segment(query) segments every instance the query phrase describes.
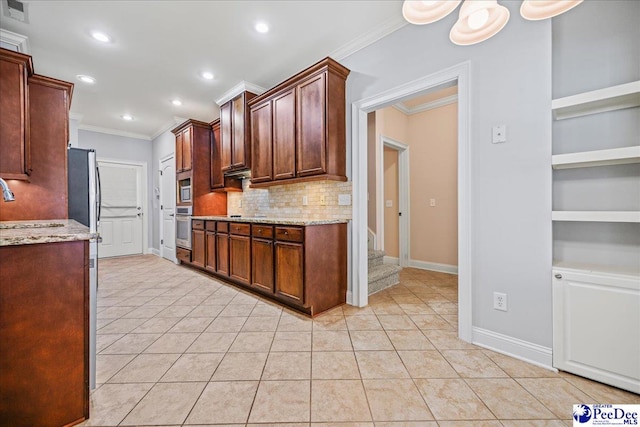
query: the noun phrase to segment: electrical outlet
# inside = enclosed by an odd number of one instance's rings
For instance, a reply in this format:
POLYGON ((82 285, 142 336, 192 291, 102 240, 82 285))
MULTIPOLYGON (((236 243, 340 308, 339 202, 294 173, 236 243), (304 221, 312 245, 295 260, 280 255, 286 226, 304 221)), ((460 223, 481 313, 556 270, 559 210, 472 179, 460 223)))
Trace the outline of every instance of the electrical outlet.
POLYGON ((507 294, 498 292, 494 292, 493 295, 493 308, 497 310, 506 311, 507 311, 507 294))
POLYGON ((309 196, 306 195, 302 196, 302 204, 303 206, 307 206, 308 204, 308 197, 309 196))
POLYGON ((323 194, 324 195, 320 195, 320 205, 326 205, 326 196, 323 194))
POLYGON ((242 208, 242 200, 241 198, 238 202, 238 207, 241 208, 242 208))
POLYGON ((430 201, 430 207, 435 207, 436 205, 436 200, 435 198, 431 198, 430 201))

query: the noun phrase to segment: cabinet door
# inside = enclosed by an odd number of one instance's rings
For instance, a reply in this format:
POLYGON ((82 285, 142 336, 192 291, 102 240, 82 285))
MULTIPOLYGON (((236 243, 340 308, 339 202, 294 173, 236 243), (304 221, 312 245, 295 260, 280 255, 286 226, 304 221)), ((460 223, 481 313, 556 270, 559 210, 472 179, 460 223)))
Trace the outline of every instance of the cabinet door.
POLYGON ((221 128, 219 120, 218 122, 212 125, 211 148, 211 163, 210 167, 211 171, 211 181, 210 183, 211 189, 224 188, 224 178, 221 165, 221 128))
POLYGON ((326 73, 311 77, 297 86, 297 149, 296 153, 297 167, 297 176, 303 176, 321 174, 326 172, 326 117, 325 113, 326 101, 326 73))
POLYGON ((227 276, 229 275, 229 235, 225 234, 217 234, 216 237, 216 269, 217 273, 227 276))
POLYGON ((204 267, 205 265, 206 250, 205 239, 205 230, 192 230, 192 264, 199 267, 204 267))
POLYGON ((2 95, 0 99, 0 110, 3 116, 0 125, 0 177, 7 179, 26 179, 30 171, 30 152, 28 130, 29 121, 28 94, 27 78, 28 74, 28 57, 10 52, 1 51, 0 56, 0 85, 2 89, 2 95))
POLYGON ((186 128, 182 133, 182 160, 183 170, 192 170, 192 128, 186 128))
POLYGON ((295 111, 296 107, 295 102, 295 90, 293 89, 281 95, 273 100, 273 179, 280 179, 293 178, 295 175, 296 128, 295 111))
POLYGON ((232 141, 232 157, 231 157, 233 169, 239 169, 245 167, 247 164, 246 156, 249 151, 245 145, 245 99, 244 94, 232 100, 232 141))
POLYGON ((249 236, 230 235, 229 240, 229 261, 230 265, 229 269, 230 277, 247 284, 249 284, 251 279, 251 261, 250 240, 249 236))
POLYGON ((251 108, 251 118, 252 164, 252 182, 272 181, 272 111, 271 102, 268 101, 251 108))
POLYGON ((183 161, 183 149, 182 151, 183 144, 183 132, 181 132, 176 135, 175 157, 176 163, 176 172, 181 172, 184 170, 183 161))
POLYGON ((214 232, 206 231, 206 250, 205 267, 207 270, 215 272, 216 270, 216 236, 214 232))
POLYGON ((222 172, 231 169, 232 163, 232 130, 233 126, 232 119, 232 100, 220 106, 220 125, 221 129, 220 133, 221 149, 220 154, 221 168, 222 172))
POLYGON ((253 238, 251 247, 252 257, 252 285, 268 291, 272 293, 274 292, 274 250, 273 241, 257 238, 253 238))
POLYGON ((303 244, 293 243, 275 242, 275 290, 277 295, 286 297, 301 304, 304 304, 303 267, 303 244))

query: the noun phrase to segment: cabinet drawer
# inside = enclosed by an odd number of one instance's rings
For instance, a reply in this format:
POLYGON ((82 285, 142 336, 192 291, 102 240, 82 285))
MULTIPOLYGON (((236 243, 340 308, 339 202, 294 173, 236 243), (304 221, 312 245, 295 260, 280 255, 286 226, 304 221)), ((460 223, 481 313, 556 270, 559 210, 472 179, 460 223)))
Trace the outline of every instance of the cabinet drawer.
POLYGON ((177 259, 181 261, 190 263, 191 261, 191 251, 186 249, 180 248, 176 248, 176 255, 177 259))
POLYGON ((197 230, 204 230, 204 222, 206 221, 200 220, 192 220, 192 229, 197 230))
POLYGON ((212 232, 216 230, 216 222, 214 221, 206 221, 205 225, 205 229, 212 232))
POLYGON ((220 221, 216 223, 216 231, 219 232, 228 233, 229 229, 229 223, 227 222, 220 222, 220 221))
POLYGON ((295 242, 303 242, 304 230, 300 227, 276 227, 276 240, 295 242))
POLYGON ((258 225, 254 224, 253 226, 252 224, 252 236, 255 237, 259 237, 263 238, 272 239, 273 237, 273 226, 267 225, 258 225))
POLYGON ((231 223, 230 228, 230 233, 232 234, 248 236, 250 235, 250 224, 240 223, 231 223))

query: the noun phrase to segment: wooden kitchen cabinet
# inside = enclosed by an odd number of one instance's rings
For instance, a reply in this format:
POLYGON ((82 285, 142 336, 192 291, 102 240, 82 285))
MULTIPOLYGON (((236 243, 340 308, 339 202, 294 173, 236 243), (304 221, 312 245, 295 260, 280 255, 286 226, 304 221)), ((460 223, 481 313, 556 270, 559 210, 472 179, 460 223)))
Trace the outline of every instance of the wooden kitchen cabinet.
POLYGON ((246 91, 239 95, 224 104, 220 108, 221 144, 221 171, 226 172, 249 169, 251 165, 250 122, 250 116, 248 112, 247 102, 257 95, 246 91))
POLYGON ((214 221, 205 221, 205 240, 206 248, 205 265, 205 269, 212 272, 216 272, 216 257, 217 259, 216 250, 216 240, 215 225, 216 225, 214 221))
POLYGON ((210 180, 211 191, 217 192, 242 191, 242 181, 232 177, 225 176, 221 168, 221 132, 220 119, 215 119, 210 125, 212 129, 211 142, 211 162, 210 171, 211 175, 210 180))
POLYGON ((273 226, 269 225, 254 224, 252 227, 251 247, 252 275, 251 285, 270 293, 274 293, 274 253, 273 230, 273 226))
POLYGON ((304 249, 302 243, 294 243, 278 241, 275 244, 275 293, 279 296, 291 299, 295 302, 300 304, 304 304, 304 274, 303 270, 304 262, 304 249))
POLYGON ((2 92, 0 99, 0 110, 2 114, 2 120, 0 120, 0 159, 0 178, 7 179, 28 180, 31 172, 29 126, 29 110, 28 79, 33 73, 33 64, 30 56, 0 48, 0 85, 2 92))
POLYGON ((191 263, 195 266, 204 268, 206 260, 206 239, 204 227, 204 221, 200 220, 192 220, 192 250, 191 263))
POLYGON ((270 100, 258 105, 251 109, 251 126, 252 156, 252 182, 256 182, 271 181, 273 168, 272 143, 272 102, 270 100))
POLYGON ((258 159, 257 153, 272 153, 272 179, 268 181, 263 164, 253 165, 252 176, 259 177, 255 181, 252 177, 252 187, 260 187, 320 179, 346 181, 345 85, 349 70, 330 58, 326 58, 250 101, 249 108, 252 115, 260 116, 263 129, 268 127, 267 113, 258 113, 258 108, 263 109, 266 104, 271 103, 271 120, 272 138, 264 138, 260 132, 251 132, 253 158, 258 159))
POLYGON ((229 276, 234 279, 244 284, 250 284, 251 280, 251 257, 250 224, 238 223, 231 223, 229 227, 230 228, 229 245, 229 276))
POLYGON ((216 273, 223 276, 229 276, 229 244, 228 223, 220 221, 216 223, 216 273))
POLYGON ((176 155, 176 172, 184 172, 192 169, 192 129, 191 127, 187 127, 176 134, 176 147, 175 151, 176 155))

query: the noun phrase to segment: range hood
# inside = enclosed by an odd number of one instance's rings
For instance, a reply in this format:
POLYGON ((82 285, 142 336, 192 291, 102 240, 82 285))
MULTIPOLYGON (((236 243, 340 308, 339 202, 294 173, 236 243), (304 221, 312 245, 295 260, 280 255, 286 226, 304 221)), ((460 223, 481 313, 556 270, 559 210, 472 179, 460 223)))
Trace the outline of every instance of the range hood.
POLYGON ((238 179, 242 180, 251 178, 251 171, 248 169, 244 169, 246 170, 241 170, 224 172, 224 176, 226 177, 238 179))

